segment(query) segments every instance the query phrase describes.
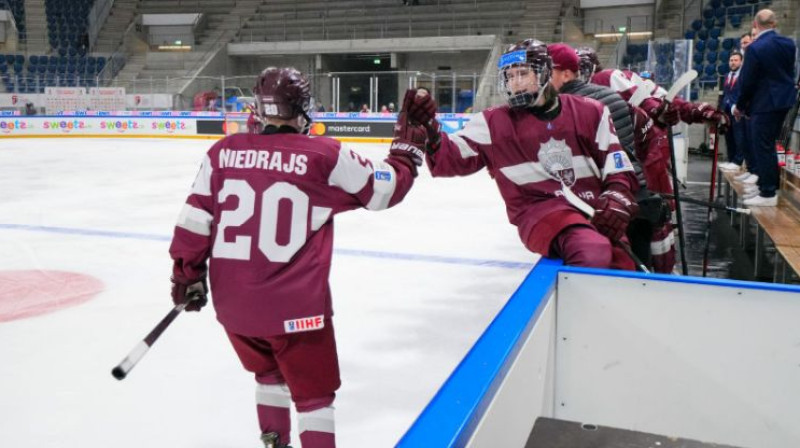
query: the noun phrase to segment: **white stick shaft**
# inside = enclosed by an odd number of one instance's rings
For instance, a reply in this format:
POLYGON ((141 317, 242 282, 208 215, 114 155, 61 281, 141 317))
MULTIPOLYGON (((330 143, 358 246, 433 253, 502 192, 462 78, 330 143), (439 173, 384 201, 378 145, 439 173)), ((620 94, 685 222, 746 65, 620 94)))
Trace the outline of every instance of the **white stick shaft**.
POLYGON ((563 194, 567 201, 589 217, 590 218, 594 217, 595 212, 594 208, 579 197, 568 187, 562 183, 562 190, 563 194))
POLYGON ((147 352, 150 348, 144 341, 140 341, 134 348, 118 366, 122 371, 126 374, 138 363, 147 352))

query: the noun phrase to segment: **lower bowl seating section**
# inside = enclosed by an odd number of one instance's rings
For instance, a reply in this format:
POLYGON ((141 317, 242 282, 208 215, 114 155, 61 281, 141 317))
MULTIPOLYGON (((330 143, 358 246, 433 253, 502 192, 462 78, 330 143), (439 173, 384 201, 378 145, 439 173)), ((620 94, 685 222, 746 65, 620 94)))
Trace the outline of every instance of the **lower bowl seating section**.
POLYGON ((97 75, 106 67, 107 61, 106 57, 100 56, 64 56, 32 55, 27 58, 20 54, 0 54, 0 79, 7 92, 26 93, 43 93, 46 87, 97 87, 97 75))

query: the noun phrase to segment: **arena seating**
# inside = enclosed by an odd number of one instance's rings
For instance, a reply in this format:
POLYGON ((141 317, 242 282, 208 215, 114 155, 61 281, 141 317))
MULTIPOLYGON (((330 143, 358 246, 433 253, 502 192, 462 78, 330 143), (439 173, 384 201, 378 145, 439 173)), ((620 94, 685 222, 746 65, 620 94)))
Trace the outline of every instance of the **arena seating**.
POLYGON ((4 9, 10 9, 16 23, 20 38, 24 40, 26 35, 26 23, 24 11, 24 0, 0 0, 0 6, 4 9))
POLYGON ((77 87, 97 87, 96 75, 102 71, 107 62, 107 57, 83 56, 30 55, 27 59, 22 54, 0 54, 0 79, 7 92, 30 93, 43 93, 46 86, 77 87))
POLYGON ((404 6, 399 0, 376 0, 366 8, 363 1, 338 1, 332 9, 331 3, 318 0, 276 0, 260 7, 257 15, 247 21, 239 36, 239 41, 277 41, 382 38, 461 35, 468 34, 501 34, 506 37, 536 37, 550 41, 557 23, 561 5, 559 1, 537 2, 535 10, 529 3, 519 0, 493 0, 478 2, 471 0, 452 0, 448 2, 423 2, 414 6, 404 6))
POLYGON ((45 7, 47 19, 48 37, 50 45, 59 56, 84 56, 88 50, 88 38, 87 34, 88 16, 95 0, 45 0, 45 7))
MULTIPOLYGON (((727 74, 729 70, 728 61, 731 52, 738 48, 738 37, 747 30, 742 29, 742 23, 750 23, 756 11, 770 5, 771 0, 712 0, 707 3, 701 14, 702 17, 692 21, 689 29, 685 31, 684 38, 694 41, 693 68, 699 72, 699 85, 704 88, 712 88, 717 85, 719 77, 727 74)), ((699 96, 699 92, 693 92, 693 97, 699 96)))

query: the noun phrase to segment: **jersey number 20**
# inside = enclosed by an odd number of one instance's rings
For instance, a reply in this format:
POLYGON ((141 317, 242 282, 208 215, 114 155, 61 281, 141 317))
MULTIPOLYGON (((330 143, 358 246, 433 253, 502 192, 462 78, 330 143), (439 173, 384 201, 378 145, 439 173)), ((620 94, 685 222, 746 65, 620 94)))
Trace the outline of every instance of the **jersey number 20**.
MULTIPOLYGON (((258 231, 258 248, 271 262, 288 262, 291 258, 306 242, 308 230, 309 200, 308 195, 292 184, 285 182, 276 182, 261 193, 261 212, 258 231), (277 236, 279 201, 283 199, 291 201, 290 237, 288 243, 281 245, 277 243, 277 236)), ((212 257, 242 260, 250 260, 252 237, 243 235, 236 236, 232 242, 225 241, 225 228, 241 226, 253 216, 255 209, 256 193, 246 180, 227 179, 218 195, 218 201, 223 204, 229 196, 239 197, 238 207, 233 210, 222 211, 212 251, 212 257)))

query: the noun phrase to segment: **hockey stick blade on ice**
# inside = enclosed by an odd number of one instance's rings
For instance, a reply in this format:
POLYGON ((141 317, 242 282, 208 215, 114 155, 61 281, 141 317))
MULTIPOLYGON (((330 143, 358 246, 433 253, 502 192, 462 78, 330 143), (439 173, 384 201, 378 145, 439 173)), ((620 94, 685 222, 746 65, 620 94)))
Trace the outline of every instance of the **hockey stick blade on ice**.
POLYGON ((123 380, 133 368, 144 356, 150 348, 175 319, 186 307, 191 301, 196 300, 201 296, 196 296, 192 297, 185 302, 177 305, 160 321, 142 341, 141 340, 120 363, 112 369, 112 376, 118 380, 123 380))

